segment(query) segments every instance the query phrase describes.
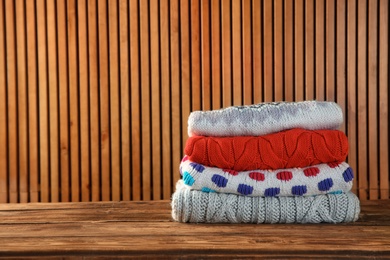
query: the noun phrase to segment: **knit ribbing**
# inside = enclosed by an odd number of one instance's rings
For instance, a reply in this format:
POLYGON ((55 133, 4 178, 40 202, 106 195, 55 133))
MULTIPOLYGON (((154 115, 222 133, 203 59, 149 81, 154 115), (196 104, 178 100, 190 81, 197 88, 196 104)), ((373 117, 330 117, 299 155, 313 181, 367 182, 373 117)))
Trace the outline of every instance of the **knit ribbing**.
POLYGON ((258 136, 294 128, 302 128, 310 130, 329 129, 338 129, 343 121, 343 116, 341 108, 335 102, 313 101, 305 101, 301 102, 283 102, 265 103, 247 106, 234 106, 217 110, 207 111, 195 111, 191 113, 188 119, 188 132, 189 136, 240 136, 244 135, 249 136, 258 136))
POLYGON ((189 189, 179 181, 172 199, 172 215, 173 219, 180 222, 211 223, 318 223, 325 222, 332 223, 351 222, 357 220, 360 212, 360 206, 358 198, 351 192, 336 194, 319 195, 306 197, 246 197, 232 194, 216 193, 208 193, 189 189))
POLYGON ((286 131, 260 136, 211 137, 201 136, 195 136, 188 139, 184 151, 188 156, 190 160, 207 166, 216 167, 224 169, 233 169, 237 171, 242 171, 256 169, 278 169, 299 167, 303 167, 323 163, 339 161, 345 161, 348 151, 348 142, 347 138, 343 132, 336 130, 315 130, 291 129, 286 131))

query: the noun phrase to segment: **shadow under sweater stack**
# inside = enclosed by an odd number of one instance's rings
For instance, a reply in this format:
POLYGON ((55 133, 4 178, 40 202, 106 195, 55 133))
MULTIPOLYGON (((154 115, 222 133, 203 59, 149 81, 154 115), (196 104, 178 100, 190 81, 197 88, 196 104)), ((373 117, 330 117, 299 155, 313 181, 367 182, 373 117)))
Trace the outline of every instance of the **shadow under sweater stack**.
POLYGON ((335 223, 356 221, 360 211, 359 199, 350 191, 354 175, 353 171, 345 161, 348 153, 348 141, 344 133, 338 130, 343 121, 343 115, 340 107, 335 102, 305 101, 303 102, 287 102, 269 103, 247 106, 237 106, 211 111, 197 111, 190 114, 188 122, 188 139, 185 148, 185 155, 179 167, 182 179, 178 181, 175 192, 172 197, 172 213, 173 219, 180 222, 276 223, 315 223, 326 222, 335 223))

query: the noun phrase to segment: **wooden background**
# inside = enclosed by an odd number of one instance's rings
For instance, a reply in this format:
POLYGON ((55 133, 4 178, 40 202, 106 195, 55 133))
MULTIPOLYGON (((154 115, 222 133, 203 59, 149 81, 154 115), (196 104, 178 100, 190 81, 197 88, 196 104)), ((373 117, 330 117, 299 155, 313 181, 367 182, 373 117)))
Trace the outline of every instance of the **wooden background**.
POLYGON ((350 146, 348 161, 356 173, 354 191, 362 199, 389 199, 389 4, 387 0, 294 0, 191 0, 118 0, 25 0, 0 0, 0 202, 143 200, 169 199, 179 175, 178 168, 187 136, 187 118, 191 110, 216 109, 232 105, 251 104, 266 101, 333 100, 339 103, 346 115, 342 130, 348 135, 350 146))

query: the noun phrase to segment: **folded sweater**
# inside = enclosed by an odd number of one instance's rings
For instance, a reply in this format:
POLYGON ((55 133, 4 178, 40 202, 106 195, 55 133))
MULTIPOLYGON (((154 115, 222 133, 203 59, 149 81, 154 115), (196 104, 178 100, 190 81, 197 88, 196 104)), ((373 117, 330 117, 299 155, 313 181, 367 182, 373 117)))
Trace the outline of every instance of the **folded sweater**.
POLYGON ((358 219, 360 208, 359 200, 354 194, 350 192, 339 194, 331 194, 311 196, 277 197, 251 197, 232 194, 203 192, 189 189, 180 180, 177 184, 176 190, 172 197, 172 216, 175 221, 183 222, 208 223, 315 223, 327 222, 331 223, 352 222, 358 219))
POLYGON ((232 169, 238 171, 243 171, 257 169, 277 169, 303 167, 324 163, 345 161, 348 153, 348 142, 347 138, 343 132, 336 130, 315 130, 291 129, 286 131, 260 136, 211 137, 201 136, 195 136, 188 138, 186 144, 184 152, 189 158, 192 161, 203 165, 225 169, 232 169))
POLYGON ((240 136, 244 135, 251 136, 258 136, 294 128, 302 128, 310 130, 329 129, 338 129, 343 121, 343 116, 341 108, 335 102, 317 101, 303 101, 301 102, 285 102, 263 103, 246 106, 234 106, 212 111, 195 111, 190 114, 188 120, 188 133, 189 137, 198 135, 203 136, 240 136))
POLYGON ((184 157, 180 165, 180 171, 185 185, 194 190, 200 190, 208 192, 230 193, 239 195, 256 196, 305 196, 332 193, 344 193, 351 190, 354 175, 352 170, 346 162, 323 164, 301 168, 281 169, 273 171, 264 170, 244 171, 225 170, 218 168, 205 166, 192 162, 184 157))

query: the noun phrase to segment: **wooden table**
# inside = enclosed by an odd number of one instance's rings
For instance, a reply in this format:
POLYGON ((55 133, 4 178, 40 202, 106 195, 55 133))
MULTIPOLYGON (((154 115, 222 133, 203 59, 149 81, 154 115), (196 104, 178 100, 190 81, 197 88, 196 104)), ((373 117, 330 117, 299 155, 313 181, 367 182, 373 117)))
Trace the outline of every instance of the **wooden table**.
POLYGON ((0 257, 15 257, 38 256, 40 259, 45 256, 54 259, 61 257, 80 256, 87 258, 112 258, 116 257, 141 258, 200 258, 210 257, 223 259, 230 258, 252 258, 256 256, 264 256, 272 258, 307 257, 335 258, 350 257, 354 258, 390 257, 390 201, 370 201, 362 202, 362 213, 358 222, 346 224, 275 224, 271 225, 235 224, 185 224, 173 222, 171 218, 169 201, 137 202, 60 203, 30 204, 0 204, 0 257))

